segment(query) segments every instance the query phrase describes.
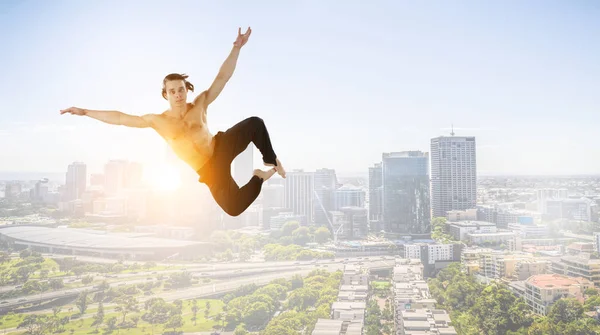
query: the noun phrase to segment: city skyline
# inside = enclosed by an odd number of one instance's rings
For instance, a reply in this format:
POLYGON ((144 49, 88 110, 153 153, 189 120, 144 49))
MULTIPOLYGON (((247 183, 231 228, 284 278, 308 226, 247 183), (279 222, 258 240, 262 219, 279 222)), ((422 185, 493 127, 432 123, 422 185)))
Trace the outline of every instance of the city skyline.
POLYGON ((107 159, 128 159, 154 166, 165 161, 166 144, 153 131, 111 126, 95 120, 59 115, 58 110, 72 105, 95 109, 115 109, 136 115, 162 112, 167 106, 158 93, 163 75, 175 71, 188 73, 198 91, 209 84, 228 52, 238 27, 251 25, 254 34, 242 53, 234 77, 209 112, 210 131, 224 130, 251 114, 263 117, 273 138, 274 148, 287 168, 313 170, 325 167, 344 173, 366 173, 369 166, 381 158, 381 153, 413 150, 428 151, 429 139, 450 133, 452 125, 457 136, 477 136, 478 175, 586 175, 600 173, 600 148, 594 145, 594 125, 598 123, 598 101, 600 45, 592 42, 600 30, 597 5, 583 1, 566 3, 548 2, 541 4, 444 3, 430 4, 383 1, 368 7, 349 2, 343 7, 312 1, 291 4, 265 5, 224 3, 203 5, 191 2, 173 8, 162 2, 144 3, 144 13, 136 16, 141 2, 116 3, 106 2, 85 3, 69 2, 2 2, 2 29, 13 32, 0 37, 0 41, 10 52, 0 56, 7 68, 0 86, 0 139, 14 144, 3 148, 0 171, 59 172, 72 161, 86 161, 91 171, 98 171, 107 159), (165 19, 165 13, 180 20, 177 24, 165 19))

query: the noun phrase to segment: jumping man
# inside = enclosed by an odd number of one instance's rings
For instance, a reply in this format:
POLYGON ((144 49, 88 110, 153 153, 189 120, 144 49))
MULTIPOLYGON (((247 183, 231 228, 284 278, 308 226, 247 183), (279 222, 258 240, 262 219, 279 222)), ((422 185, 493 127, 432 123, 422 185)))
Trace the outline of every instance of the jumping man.
POLYGON ((224 132, 219 131, 214 137, 209 131, 207 125, 207 108, 217 97, 233 74, 241 48, 247 43, 251 33, 250 27, 243 35, 240 28, 231 52, 223 64, 211 86, 196 97, 192 103, 187 103, 187 93, 194 90, 194 85, 187 80, 188 76, 184 74, 173 73, 166 76, 163 81, 162 96, 169 102, 170 108, 161 114, 148 114, 140 116, 131 115, 116 111, 93 110, 73 107, 60 111, 60 114, 84 115, 109 124, 140 128, 151 127, 165 139, 177 156, 191 167, 200 175, 199 181, 208 186, 215 200, 226 213, 232 216, 237 216, 244 212, 254 201, 260 193, 263 182, 269 179, 277 171, 284 179, 286 173, 273 149, 267 129, 262 119, 256 116, 250 117, 238 123, 224 132), (246 149, 250 142, 254 143, 261 153, 265 165, 274 167, 267 171, 256 169, 250 181, 240 188, 232 177, 230 165, 235 157, 246 149))

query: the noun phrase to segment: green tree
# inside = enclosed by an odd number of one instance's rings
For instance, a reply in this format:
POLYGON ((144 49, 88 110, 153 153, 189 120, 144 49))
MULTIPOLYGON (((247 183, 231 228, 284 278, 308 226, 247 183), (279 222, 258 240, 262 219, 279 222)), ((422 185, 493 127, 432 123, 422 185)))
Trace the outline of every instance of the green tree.
MULTIPOLYGON (((191 310, 193 315, 191 319, 194 323, 194 327, 197 323, 197 314, 199 310, 197 299, 193 299, 192 304, 191 310)), ((205 318, 208 319, 208 309, 205 309, 205 318)))
POLYGON ((106 323, 108 333, 114 331, 117 327, 116 328, 117 321, 117 317, 113 316, 109 318, 106 323))
POLYGON ((125 323, 126 318, 127 314, 131 313, 132 312, 138 312, 139 310, 137 306, 138 302, 136 298, 132 296, 122 296, 118 298, 117 298, 115 302, 119 305, 115 308, 115 311, 120 312, 122 315, 122 323, 125 323))
POLYGON ((176 315, 171 315, 169 319, 165 325, 165 328, 167 328, 173 329, 174 334, 177 330, 177 328, 181 328, 184 324, 183 319, 181 314, 174 314, 176 315))
POLYGON ((300 226, 299 222, 295 221, 288 221, 282 226, 281 233, 282 231, 281 236, 292 236, 292 234, 295 230, 299 228, 300 226))
POLYGON ((583 307, 579 301, 572 299, 560 299, 553 304, 548 315, 548 319, 554 324, 563 323, 570 323, 582 317, 584 312, 583 307))
POLYGON ((291 280, 291 288, 294 289, 299 288, 303 286, 303 277, 297 274, 293 276, 291 280))
POLYGON ((250 259, 252 255, 249 251, 245 250, 244 250, 239 253, 239 260, 243 262, 244 262, 250 259))
POLYGON ((271 316, 271 311, 268 304, 264 302, 255 302, 250 304, 245 312, 244 317, 244 322, 249 325, 255 326, 259 326, 263 324, 269 320, 271 316))
POLYGON ((142 316, 142 320, 143 320, 151 324, 152 335, 154 333, 154 327, 157 325, 164 324, 169 321, 171 315, 172 309, 172 305, 168 304, 161 298, 153 298, 145 302, 145 306, 146 312, 142 316))
POLYGON ((315 232, 314 234, 315 242, 321 244, 325 243, 326 242, 330 239, 331 235, 330 230, 325 227, 319 227, 315 232))
POLYGON ((34 314, 29 314, 24 317, 22 321, 18 324, 17 329, 23 328, 27 329, 27 334, 34 335, 42 335, 47 333, 51 329, 52 325, 50 321, 48 316, 44 315, 34 314))
POLYGON ((246 329, 244 324, 242 323, 237 326, 234 331, 234 335, 247 335, 248 333, 248 331, 246 329))
POLYGON ((298 245, 305 246, 311 239, 309 233, 309 229, 306 227, 299 227, 299 228, 293 231, 292 234, 292 238, 294 243, 298 245))
POLYGON ((49 281, 49 285, 51 289, 56 290, 60 289, 64 287, 64 283, 62 279, 58 278, 54 278, 49 281))
POLYGON ((86 291, 80 293, 75 303, 75 304, 79 310, 81 315, 85 314, 86 309, 87 311, 88 303, 88 292, 86 291))
POLYGON ((94 322, 93 320, 92 326, 96 326, 96 331, 103 322, 105 317, 103 304, 104 303, 100 302, 98 307, 97 312, 94 317, 94 322))

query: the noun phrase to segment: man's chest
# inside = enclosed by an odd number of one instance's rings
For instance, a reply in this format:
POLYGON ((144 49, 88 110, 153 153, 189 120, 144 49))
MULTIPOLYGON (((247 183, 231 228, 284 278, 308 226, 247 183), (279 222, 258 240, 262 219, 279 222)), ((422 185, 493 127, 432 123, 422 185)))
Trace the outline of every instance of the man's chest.
POLYGON ((202 132, 206 129, 206 118, 198 112, 189 112, 184 118, 180 119, 169 117, 163 117, 156 127, 158 133, 167 140, 177 140, 185 137, 189 137, 202 132))

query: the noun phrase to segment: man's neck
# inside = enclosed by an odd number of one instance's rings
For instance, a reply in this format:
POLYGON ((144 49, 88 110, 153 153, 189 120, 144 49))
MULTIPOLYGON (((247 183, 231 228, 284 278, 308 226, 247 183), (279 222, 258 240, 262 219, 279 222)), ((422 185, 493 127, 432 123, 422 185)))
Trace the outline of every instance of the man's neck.
POLYGON ((171 107, 170 111, 169 115, 170 113, 173 117, 177 117, 182 118, 185 114, 187 111, 187 102, 186 105, 183 106, 171 107))

